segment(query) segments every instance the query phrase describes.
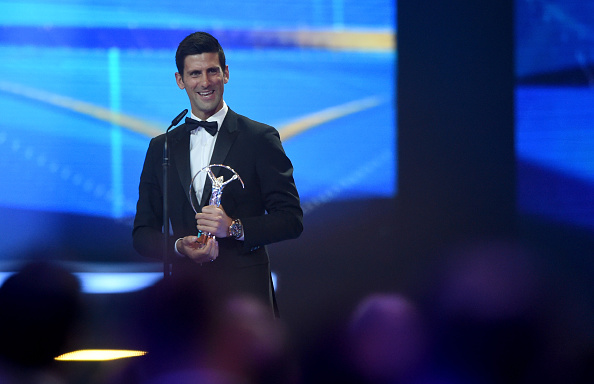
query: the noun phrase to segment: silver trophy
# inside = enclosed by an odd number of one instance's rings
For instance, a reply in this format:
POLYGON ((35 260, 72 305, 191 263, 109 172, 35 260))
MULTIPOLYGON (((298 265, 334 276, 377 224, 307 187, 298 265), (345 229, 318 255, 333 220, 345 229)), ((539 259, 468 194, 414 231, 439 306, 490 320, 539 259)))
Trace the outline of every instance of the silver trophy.
MULTIPOLYGON (((194 204, 193 191, 192 187, 197 176, 203 171, 207 171, 207 174, 211 181, 212 187, 211 195, 209 201, 209 205, 220 206, 221 199, 223 190, 225 186, 236 179, 240 181, 242 185, 242 188, 245 188, 243 181, 237 172, 228 166, 220 164, 211 164, 199 170, 192 178, 189 189, 189 194, 191 205, 195 213, 199 213, 194 204), (232 177, 225 181, 223 176, 216 177, 212 171, 211 167, 222 167, 227 169, 234 173, 232 177)), ((199 230, 197 236, 197 243, 204 245, 209 238, 213 238, 215 236, 209 233, 206 234, 199 230)))

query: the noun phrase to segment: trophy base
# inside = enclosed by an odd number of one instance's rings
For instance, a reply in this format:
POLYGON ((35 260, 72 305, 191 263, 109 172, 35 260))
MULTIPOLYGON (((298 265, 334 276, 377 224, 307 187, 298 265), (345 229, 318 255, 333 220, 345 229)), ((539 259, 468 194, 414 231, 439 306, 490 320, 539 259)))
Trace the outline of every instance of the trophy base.
POLYGON ((210 238, 214 238, 214 236, 208 233, 204 233, 200 231, 199 231, 197 235, 196 243, 201 247, 205 246, 208 239, 210 238))

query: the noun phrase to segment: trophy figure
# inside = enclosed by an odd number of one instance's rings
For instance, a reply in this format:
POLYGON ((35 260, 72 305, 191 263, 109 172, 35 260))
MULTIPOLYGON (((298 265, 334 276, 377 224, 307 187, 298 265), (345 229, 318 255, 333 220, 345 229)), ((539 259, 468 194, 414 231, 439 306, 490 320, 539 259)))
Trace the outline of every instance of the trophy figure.
MULTIPOLYGON (((191 205, 195 213, 199 213, 194 204, 193 193, 192 187, 195 179, 201 172, 206 171, 212 185, 212 190, 208 205, 213 205, 219 208, 224 187, 231 182, 237 179, 241 182, 243 188, 245 188, 243 181, 237 172, 228 166, 220 164, 211 164, 201 169, 194 175, 190 184, 189 191, 191 205), (223 176, 216 177, 212 171, 212 167, 222 167, 227 169, 234 173, 232 177, 225 181, 223 176)), ((206 234, 199 230, 197 236, 197 244, 205 245, 208 238, 212 238, 215 236, 207 232, 206 234)))

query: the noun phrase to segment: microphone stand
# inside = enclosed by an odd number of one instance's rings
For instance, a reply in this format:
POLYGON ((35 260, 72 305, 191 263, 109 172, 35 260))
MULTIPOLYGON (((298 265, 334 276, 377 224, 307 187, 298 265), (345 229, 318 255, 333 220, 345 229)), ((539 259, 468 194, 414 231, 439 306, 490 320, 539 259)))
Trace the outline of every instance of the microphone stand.
POLYGON ((164 267, 164 277, 166 278, 171 275, 170 263, 168 254, 169 248, 169 239, 170 225, 168 209, 168 182, 169 160, 168 133, 171 128, 179 123, 184 116, 188 113, 188 109, 185 109, 175 118, 165 132, 165 140, 163 152, 163 230, 163 234, 162 251, 164 267))

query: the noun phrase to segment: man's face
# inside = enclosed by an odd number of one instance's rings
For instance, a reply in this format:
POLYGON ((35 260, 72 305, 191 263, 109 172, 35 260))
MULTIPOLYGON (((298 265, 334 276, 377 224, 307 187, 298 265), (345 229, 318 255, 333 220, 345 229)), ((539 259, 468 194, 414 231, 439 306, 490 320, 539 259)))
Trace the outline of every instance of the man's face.
POLYGON ((224 85, 229 81, 229 75, 228 66, 224 69, 220 67, 219 58, 217 53, 203 53, 185 57, 183 77, 181 73, 175 73, 176 81, 180 89, 185 89, 191 103, 192 113, 202 120, 205 120, 220 110, 223 106, 223 99, 224 85))

